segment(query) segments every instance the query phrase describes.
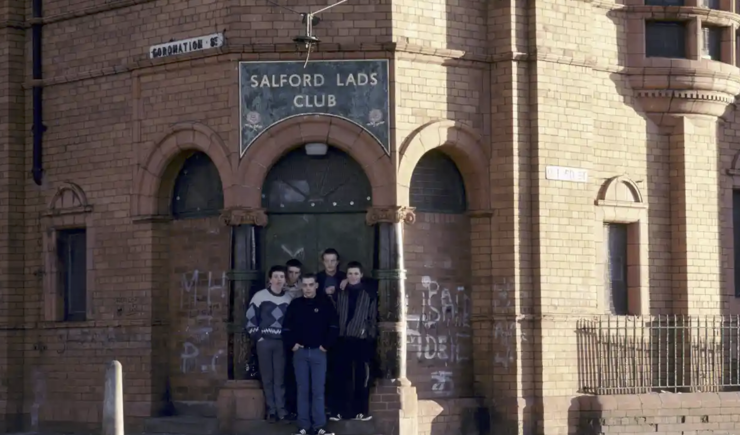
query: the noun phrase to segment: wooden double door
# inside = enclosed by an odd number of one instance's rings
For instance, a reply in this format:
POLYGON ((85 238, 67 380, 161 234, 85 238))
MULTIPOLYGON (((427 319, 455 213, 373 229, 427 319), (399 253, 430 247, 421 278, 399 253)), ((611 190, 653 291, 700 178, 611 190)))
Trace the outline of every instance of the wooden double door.
POLYGON ((340 267, 343 271, 349 261, 359 261, 363 266, 367 275, 373 268, 374 237, 373 228, 365 224, 365 213, 317 213, 315 214, 270 214, 268 225, 265 229, 263 241, 263 258, 265 271, 274 265, 284 265, 286 261, 295 258, 304 263, 304 271, 316 273, 323 269, 321 261, 321 253, 328 248, 335 248, 340 254, 340 267))

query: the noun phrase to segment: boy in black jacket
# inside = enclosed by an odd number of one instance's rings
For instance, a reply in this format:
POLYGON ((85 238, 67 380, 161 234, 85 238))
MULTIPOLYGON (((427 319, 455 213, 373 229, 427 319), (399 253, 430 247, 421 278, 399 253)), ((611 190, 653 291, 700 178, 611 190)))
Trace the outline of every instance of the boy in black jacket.
POLYGON ((307 435, 312 433, 318 435, 333 435, 325 430, 326 420, 324 409, 324 392, 326 380, 327 360, 327 352, 336 341, 339 331, 338 314, 331 300, 325 295, 317 294, 318 283, 315 274, 306 273, 301 278, 303 297, 294 299, 288 308, 283 326, 283 341, 293 352, 293 362, 297 384, 298 431, 296 435, 307 435))

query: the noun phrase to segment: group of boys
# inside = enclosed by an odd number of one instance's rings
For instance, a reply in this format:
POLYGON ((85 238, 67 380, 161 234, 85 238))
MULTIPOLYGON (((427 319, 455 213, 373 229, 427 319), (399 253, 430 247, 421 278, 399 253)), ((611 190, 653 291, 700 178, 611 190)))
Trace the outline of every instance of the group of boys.
POLYGON ((267 288, 254 294, 247 310, 247 331, 255 343, 267 410, 267 421, 289 423, 297 419, 298 431, 295 435, 333 435, 326 430, 327 416, 334 422, 348 417, 357 420, 367 421, 372 418, 369 414, 370 363, 374 354, 377 334, 377 289, 370 280, 363 279, 363 268, 359 262, 348 262, 346 273, 339 270, 339 253, 331 248, 321 253, 324 270, 316 274, 303 272, 301 262, 293 258, 283 266, 272 266, 269 271, 267 288), (327 370, 332 372, 331 380, 327 381, 327 370))

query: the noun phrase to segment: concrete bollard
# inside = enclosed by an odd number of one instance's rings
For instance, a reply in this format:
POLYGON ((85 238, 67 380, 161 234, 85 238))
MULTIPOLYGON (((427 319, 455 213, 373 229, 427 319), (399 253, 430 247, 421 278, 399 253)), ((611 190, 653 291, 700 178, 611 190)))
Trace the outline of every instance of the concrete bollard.
POLYGON ((109 363, 105 375, 105 387, 103 409, 103 435, 124 435, 123 389, 122 384, 122 367, 119 361, 114 360, 109 363))

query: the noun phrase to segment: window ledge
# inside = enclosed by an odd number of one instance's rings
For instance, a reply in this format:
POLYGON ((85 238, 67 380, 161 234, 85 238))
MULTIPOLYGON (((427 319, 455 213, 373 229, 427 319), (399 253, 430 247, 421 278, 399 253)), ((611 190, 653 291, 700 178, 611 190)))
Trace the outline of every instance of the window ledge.
POLYGON ((133 216, 132 219, 133 223, 164 223, 172 221, 172 217, 167 215, 140 215, 138 216, 133 216))
POLYGON ((601 200, 597 200, 595 205, 602 207, 614 207, 623 208, 638 209, 642 210, 643 209, 647 209, 648 207, 646 203, 640 203, 625 201, 601 200))

